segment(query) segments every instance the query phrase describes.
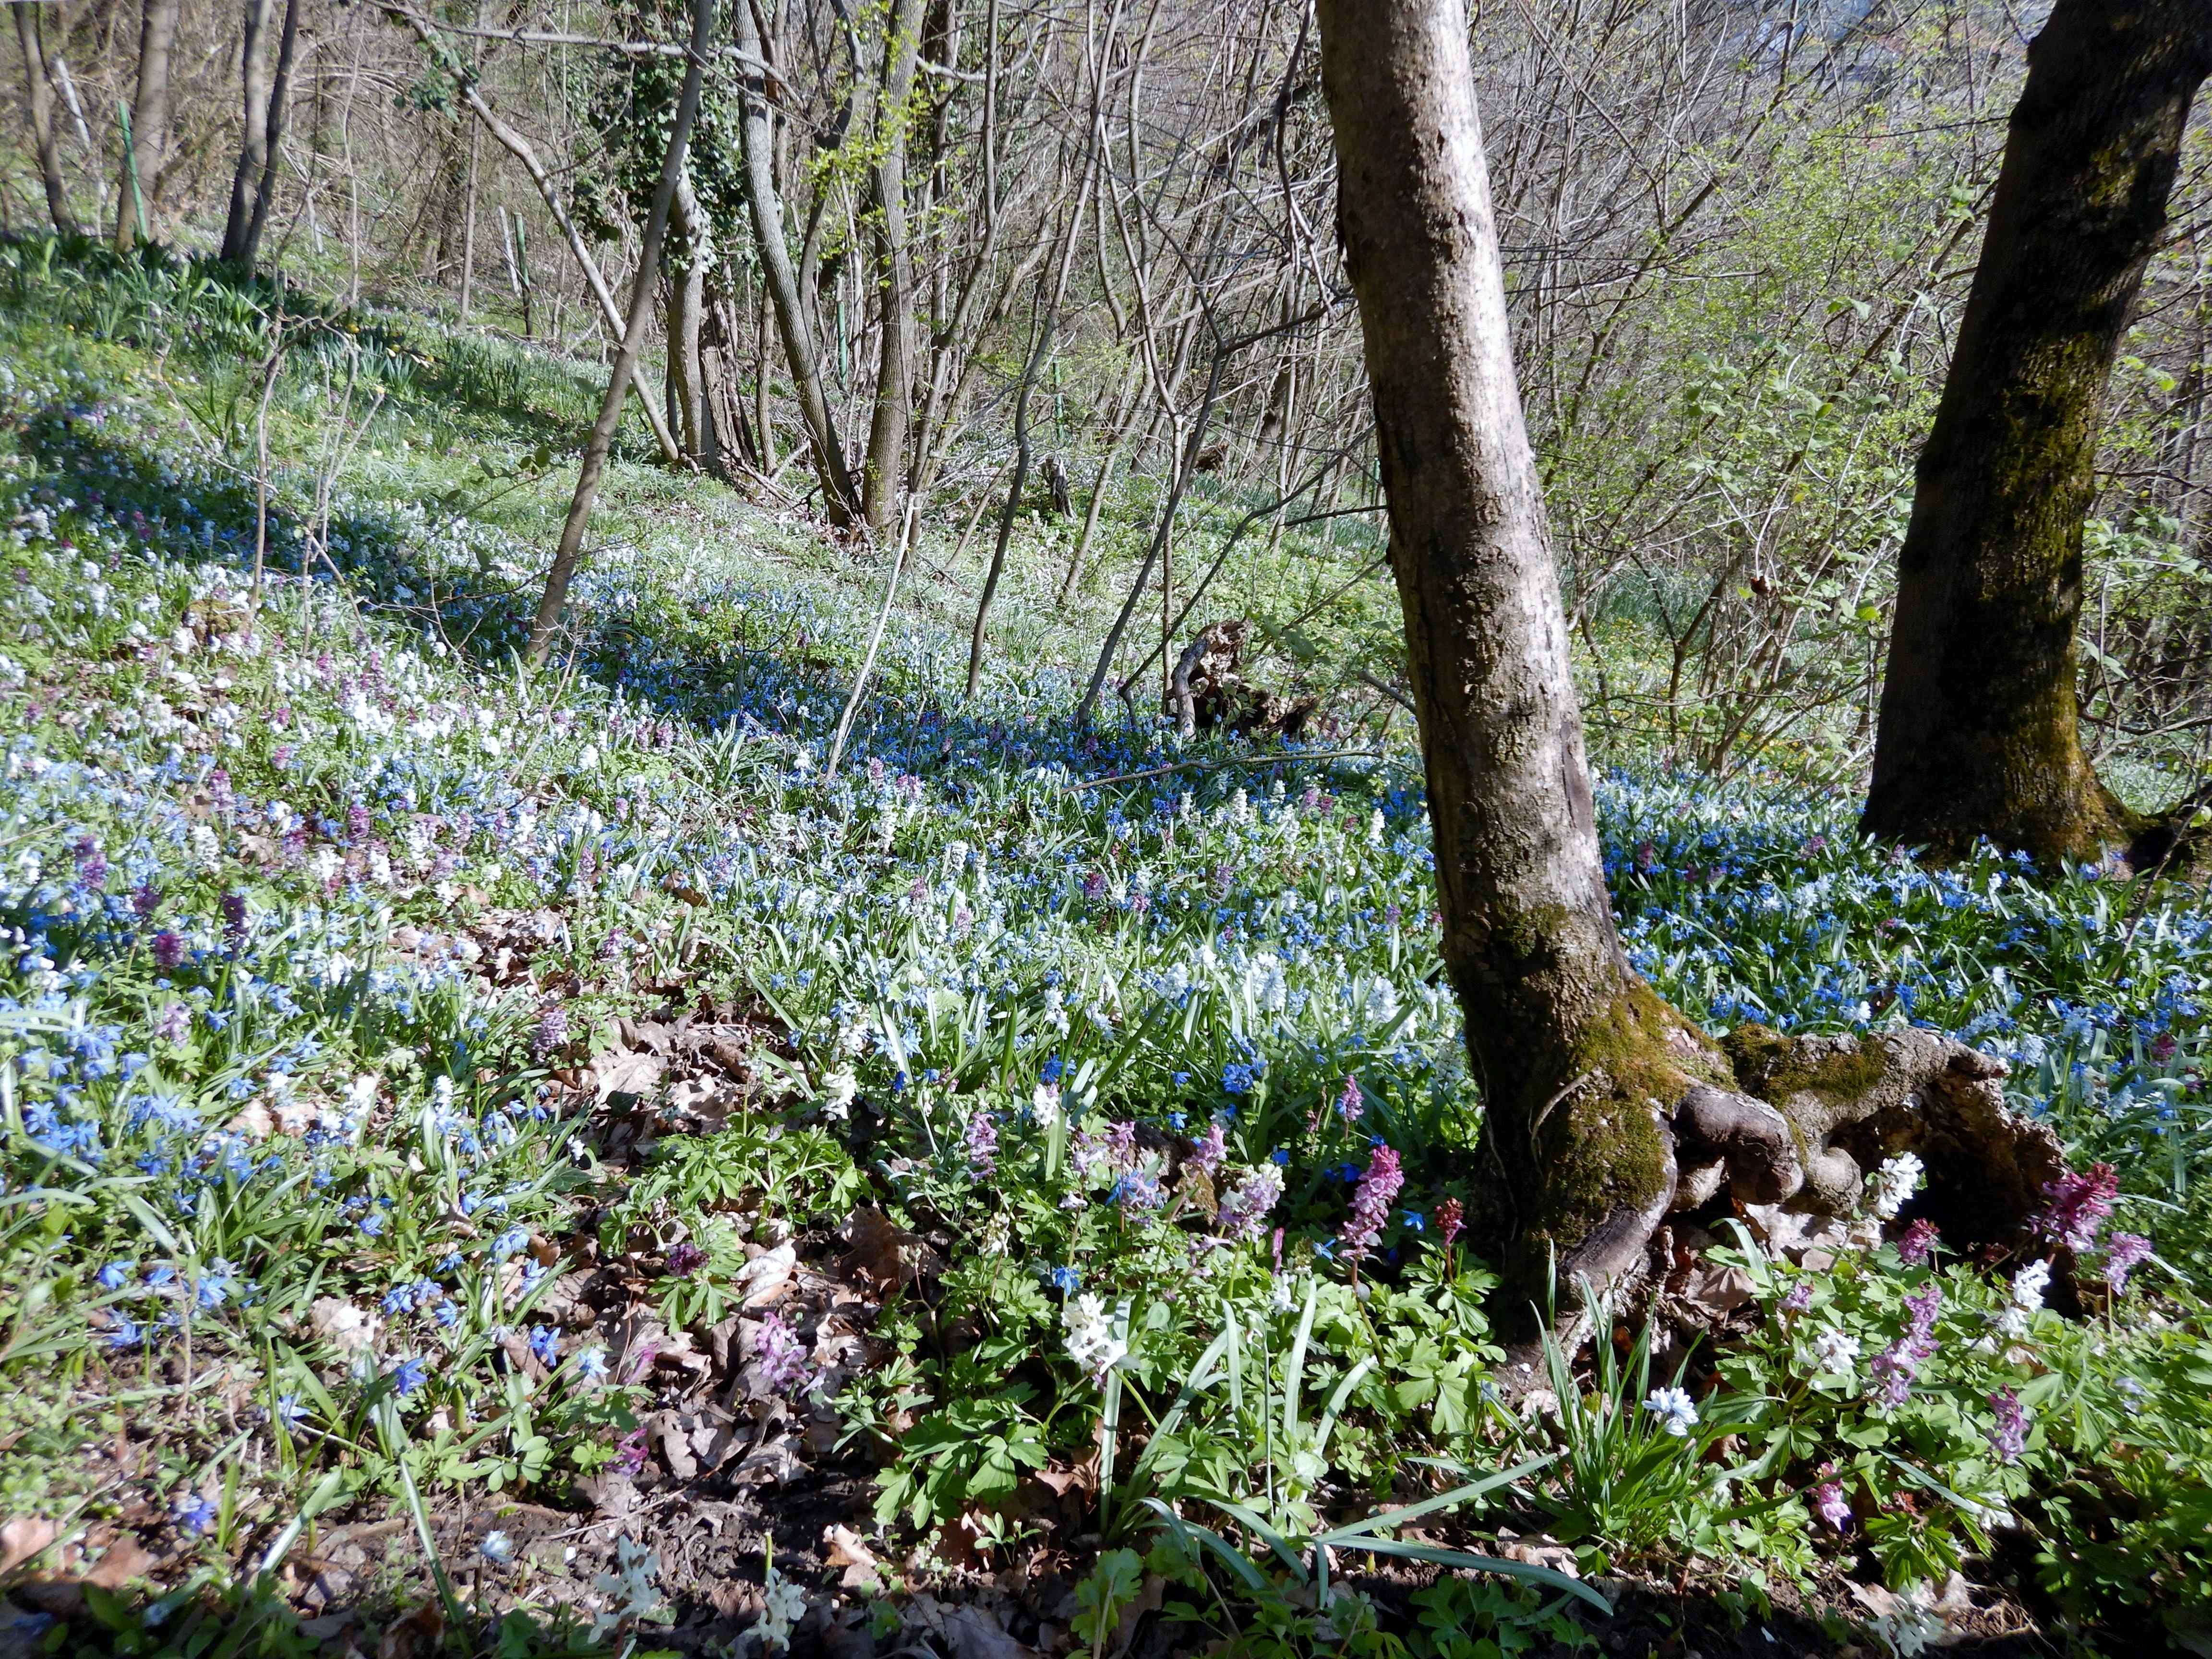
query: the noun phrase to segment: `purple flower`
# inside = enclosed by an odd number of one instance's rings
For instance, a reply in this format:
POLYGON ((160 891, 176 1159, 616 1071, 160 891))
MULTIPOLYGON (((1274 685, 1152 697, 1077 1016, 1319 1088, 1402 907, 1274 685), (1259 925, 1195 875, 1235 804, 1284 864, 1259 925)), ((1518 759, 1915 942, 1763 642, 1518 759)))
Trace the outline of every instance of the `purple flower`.
POLYGON ((152 942, 152 956, 157 968, 163 972, 173 972, 182 962, 185 946, 181 937, 173 931, 165 929, 156 934, 152 942))
POLYGON ((356 803, 349 807, 347 814, 347 831, 349 839, 356 842, 367 839, 372 828, 372 818, 369 810, 362 803, 356 803))
POLYGON ((1364 1115, 1364 1098, 1356 1078, 1347 1075, 1344 1080, 1337 1107, 1340 1115, 1346 1124, 1358 1123, 1364 1115))
POLYGON ((1188 1159, 1191 1164, 1210 1176, 1219 1169, 1225 1157, 1224 1131, 1221 1123, 1216 1121, 1210 1124, 1206 1133, 1195 1145, 1188 1159))
POLYGON ((1837 1532, 1841 1533, 1847 1529, 1852 1518, 1852 1510, 1841 1486, 1832 1480, 1818 1484, 1811 1492, 1811 1505, 1814 1513, 1837 1532))
POLYGON ((143 884, 132 891, 131 902, 134 914, 142 921, 150 918, 158 908, 162 898, 160 890, 149 881, 143 884))
POLYGON ((641 1472, 647 1461, 646 1430, 641 1426, 622 1437, 617 1443, 617 1454, 612 1465, 618 1472, 627 1476, 634 1476, 641 1472))
POLYGON ((1901 1259, 1908 1265, 1917 1267, 1927 1265, 1937 1237, 1937 1230, 1934 1224, 1924 1218, 1914 1219, 1895 1243, 1901 1259))
POLYGON ((1376 1147, 1372 1160, 1356 1187, 1346 1223, 1339 1234, 1339 1242, 1347 1255, 1356 1261, 1373 1249, 1404 1181, 1399 1155, 1387 1145, 1376 1147))
POLYGON ((676 1245, 666 1255, 664 1269, 665 1276, 672 1278, 689 1277, 704 1265, 708 1259, 706 1251, 695 1243, 687 1240, 676 1245))
POLYGON ((807 1347, 799 1335, 780 1315, 771 1310, 765 1313, 749 1338, 753 1355, 760 1367, 763 1380, 779 1392, 787 1393, 802 1381, 807 1373, 807 1347))
POLYGON ((2008 1464, 2015 1462, 2025 1449, 2031 1416, 2014 1389, 2008 1388, 1997 1390, 1987 1398, 1995 1415, 1995 1425, 1988 1437, 1991 1448, 2001 1461, 2008 1464))
POLYGON ((1282 1195, 1285 1181, 1280 1169, 1271 1162, 1255 1168, 1223 1199, 1217 1210, 1217 1218, 1224 1231, 1232 1237, 1249 1241, 1257 1239, 1266 1231, 1267 1217, 1282 1195))
POLYGON ((995 1121, 988 1112, 978 1109, 969 1118, 965 1137, 965 1148, 971 1173, 980 1178, 990 1177, 994 1172, 999 1136, 995 1121))
POLYGON ((247 906, 244 896, 235 891, 226 891, 220 899, 220 909, 225 923, 227 935, 234 945, 243 939, 247 918, 247 906))
POLYGON ((2152 1242, 2145 1237, 2130 1233, 2115 1231, 2106 1242, 2104 1275, 2107 1286, 2115 1297, 2124 1293, 2132 1270, 2153 1254, 2152 1242))
POLYGON ((1813 1285, 1809 1278, 1799 1280, 1782 1299, 1779 1305, 1781 1310, 1787 1313, 1799 1313, 1808 1308, 1813 1297, 1813 1285))
POLYGON ((1449 1249, 1464 1227, 1464 1209, 1460 1200, 1454 1197, 1446 1199, 1437 1206, 1436 1216, 1439 1242, 1446 1249, 1449 1249))
POLYGON ((2059 1240, 2078 1253, 2093 1246, 2097 1233, 2113 1210, 2118 1190, 2118 1171, 2109 1164, 2097 1163, 2085 1175, 2070 1172, 2044 1187, 2049 1206, 2037 1219, 2037 1231, 2044 1236, 2059 1240))
POLYGON ((541 1012, 532 1037, 533 1054, 542 1060, 566 1048, 570 1039, 569 1024, 565 1006, 555 1003, 541 1012))

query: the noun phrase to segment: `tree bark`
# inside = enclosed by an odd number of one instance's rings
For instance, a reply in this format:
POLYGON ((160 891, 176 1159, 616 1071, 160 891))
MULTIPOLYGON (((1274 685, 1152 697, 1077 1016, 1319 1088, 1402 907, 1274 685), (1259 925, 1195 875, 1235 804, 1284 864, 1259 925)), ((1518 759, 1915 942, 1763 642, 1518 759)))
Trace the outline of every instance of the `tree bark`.
POLYGON ((922 0, 897 0, 890 13, 878 116, 877 158, 871 174, 871 190, 878 221, 879 358, 868 453, 862 484, 864 517, 872 534, 881 536, 890 528, 906 478, 905 459, 913 412, 913 384, 915 355, 912 303, 914 282, 906 210, 905 160, 908 122, 923 15, 922 0))
POLYGON ((240 52, 243 122, 239 158, 234 169, 220 258, 227 264, 247 264, 246 241, 248 227, 253 216, 252 198, 266 158, 270 67, 270 33, 275 13, 274 0, 245 0, 240 52))
MULTIPOLYGON (((259 246, 267 225, 274 200, 289 105, 289 85, 296 46, 300 0, 286 0, 276 65, 269 83, 260 174, 254 183, 252 207, 246 228, 241 262, 250 268, 257 260, 259 246)), ((470 167, 473 181, 474 152, 472 137, 470 167)))
POLYGON ((169 125, 173 55, 179 20, 179 0, 144 0, 130 140, 124 156, 121 195, 113 244, 118 252, 129 252, 137 246, 142 217, 149 237, 155 234, 155 194, 169 125))
POLYGON ((1562 1286, 1581 1275, 1601 1283, 1632 1269, 1674 1196, 1676 1172, 1667 1115, 1695 1083, 1728 1084, 1728 1066, 1709 1039, 1643 984, 1624 958, 1607 894, 1565 618, 1539 481, 1514 375, 1503 276, 1471 70, 1465 0, 1319 0, 1323 79, 1340 161, 1338 225, 1359 308, 1429 796, 1447 969, 1466 1014, 1468 1050, 1484 1100, 1477 1236, 1504 1270, 1509 1318, 1542 1296, 1554 1261, 1562 1286))
POLYGON ((21 3, 14 8, 15 27, 25 64, 27 112, 31 122, 45 194, 56 232, 64 236, 76 236, 80 229, 68 204, 66 186, 60 165, 52 88, 44 45, 44 6, 21 3))
POLYGON ((2201 0, 2145 0, 2131 6, 2061 0, 2029 50, 2027 86, 2013 113, 1981 256, 1936 419, 1918 462, 1914 506, 1900 558, 1899 594, 1863 829, 1952 857, 1983 836, 2047 860, 2093 859, 2142 827, 2098 780, 2079 740, 2076 698, 2084 520, 2096 492, 2094 464, 2110 370, 2165 224, 2191 100, 2212 65, 2212 9, 2201 0))
MULTIPOLYGON (((647 221, 626 324, 602 406, 586 441, 580 465, 579 480, 528 638, 526 656, 533 666, 544 664, 582 550, 583 538, 652 312, 664 244, 691 128, 699 106, 706 60, 711 49, 715 0, 695 0, 686 71, 662 167, 647 221)), ((743 13, 746 0, 738 0, 738 9, 743 13)))
POLYGON ((798 402, 811 448, 829 519, 840 528, 851 522, 860 500, 824 393, 800 289, 786 238, 782 205, 774 181, 772 122, 763 76, 754 66, 763 60, 763 43, 749 3, 740 0, 732 6, 737 46, 743 57, 741 136, 750 209, 762 264, 798 402))

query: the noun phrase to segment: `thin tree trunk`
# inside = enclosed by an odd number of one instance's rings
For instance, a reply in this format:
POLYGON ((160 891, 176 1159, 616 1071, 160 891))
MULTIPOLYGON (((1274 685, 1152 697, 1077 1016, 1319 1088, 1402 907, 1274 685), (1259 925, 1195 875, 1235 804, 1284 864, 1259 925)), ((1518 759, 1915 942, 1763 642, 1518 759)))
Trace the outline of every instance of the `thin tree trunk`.
POLYGON ((763 43, 748 3, 732 6, 737 45, 744 64, 740 131, 750 211, 763 275, 775 313, 795 396, 811 443, 830 520, 840 528, 850 522, 860 504, 845 454, 823 392, 821 375, 785 233, 783 211, 773 173, 773 129, 763 76, 752 66, 763 60, 763 43))
POLYGON ((271 25, 274 20, 274 0, 245 0, 240 52, 243 122, 239 156, 234 172, 225 228, 219 258, 227 264, 241 264, 246 262, 246 231, 253 214, 252 198, 266 158, 271 25))
POLYGON ((1727 1079, 1707 1039, 1644 986, 1626 963, 1607 899, 1565 618, 1539 480, 1513 372, 1507 304, 1469 57, 1466 0, 1319 0, 1323 82, 1339 155, 1339 227, 1360 316, 1427 781, 1446 965, 1466 1014, 1468 1048, 1482 1093, 1480 1234, 1505 1268, 1510 1316, 1541 1296, 1554 1255, 1561 1281, 1609 1279, 1634 1267, 1676 1189, 1672 1142, 1663 1116, 1696 1080, 1727 1079))
POLYGON ((670 392, 678 415, 672 424, 688 459, 704 471, 716 472, 707 381, 702 355, 702 336, 706 301, 706 270, 710 254, 710 232, 707 218, 688 177, 678 183, 675 220, 682 233, 683 268, 672 273, 667 287, 668 307, 665 328, 670 392))
MULTIPOLYGON (((255 185, 252 210, 246 229, 242 262, 250 268, 256 261, 273 205, 289 110, 289 87, 296 46, 300 0, 287 0, 276 64, 270 80, 261 173, 255 185)), ((474 154, 472 136, 471 171, 474 154)))
POLYGON ((877 160, 871 173, 871 187, 878 217, 879 359, 867 461, 862 483, 864 515, 872 532, 879 537, 890 529, 906 478, 906 453, 912 420, 915 348, 912 307, 914 281, 906 215, 905 162, 908 121, 923 16, 923 0, 896 0, 891 10, 878 115, 877 160))
POLYGON ((2110 370, 2164 228, 2191 99, 2212 66, 2212 9, 2201 0, 2150 0, 2119 8, 2099 0, 2061 0, 2029 50, 2027 82, 2013 113, 1982 252, 1937 414, 1917 465, 1863 829, 1954 856, 1983 836, 2051 860, 2094 858, 2142 827, 2100 781, 2081 747, 2078 726, 2076 633, 2082 601, 2083 523, 2095 493, 2094 459, 2110 370))
POLYGON ((179 0, 143 0, 138 61, 131 118, 131 134, 123 161, 122 194, 113 244, 118 252, 129 252, 137 244, 142 218, 148 236, 155 234, 156 187, 167 137, 171 96, 171 65, 179 20, 179 0))
POLYGON ((65 237, 78 234, 79 228, 68 204, 66 186, 60 166, 52 87, 43 40, 46 6, 19 3, 14 7, 15 26, 25 63, 27 111, 30 118, 46 198, 56 231, 65 237))
MULTIPOLYGON (((614 342, 619 346, 626 330, 623 313, 560 196, 556 183, 526 137, 495 114, 473 80, 462 88, 462 98, 491 136, 522 165, 562 234, 575 264, 583 274, 614 342)), ((668 465, 681 465, 683 456, 650 392, 641 381, 636 388, 641 410, 668 465)), ((386 16, 411 31, 422 46, 435 56, 441 48, 425 24, 409 10, 386 6, 386 16)))
POLYGON ((542 665, 549 652, 582 550, 583 538, 652 313, 664 244, 690 131, 699 105, 708 53, 711 50, 715 0, 695 0, 686 71, 665 155, 642 238, 641 254, 625 326, 602 406, 585 446, 576 488, 541 599, 530 629, 526 654, 532 666, 542 665))

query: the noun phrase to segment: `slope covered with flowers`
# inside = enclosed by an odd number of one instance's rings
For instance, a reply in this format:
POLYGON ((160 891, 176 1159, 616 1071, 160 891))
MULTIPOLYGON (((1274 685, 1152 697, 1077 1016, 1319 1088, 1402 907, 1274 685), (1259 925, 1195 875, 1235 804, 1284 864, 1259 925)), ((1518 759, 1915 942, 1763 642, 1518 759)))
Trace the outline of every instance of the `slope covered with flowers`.
MULTIPOLYGON (((114 1566, 94 1611, 153 1639, 173 1606, 367 1631, 430 1587, 323 1542, 398 1512, 447 1565, 445 1614, 622 1636, 681 1616, 713 1637, 836 1623, 828 1593, 877 1595, 886 1646, 913 1589, 999 1583, 988 1614, 1026 1644, 1066 1641, 1071 1584, 1111 1613, 1121 1549, 1179 1584, 1168 1647, 1279 1628, 1427 1649, 1404 1606, 1346 1592, 1325 1612, 1285 1565, 1331 1524, 1449 1486, 1447 1469, 1521 1473, 1451 1521, 1471 1547, 1546 1533, 1523 1577, 1692 1571, 1911 1638, 2011 1616, 2196 1631, 2212 1613, 2203 1534, 2212 1352, 2202 1336, 2207 917, 2197 891, 1984 859, 1936 873, 1856 841, 1850 801, 1616 775, 1600 792, 1609 873, 1637 965, 1708 1024, 1856 1030, 1926 1023, 2006 1057, 2018 1105, 2051 1116, 2089 1175, 2054 1199, 2051 1237, 2089 1316, 2048 1310, 2044 1260, 1985 1274, 1912 1227, 1910 1169, 1885 1171, 1865 1249, 1820 1272, 1736 1261, 1741 1338, 1720 1353, 1612 1356, 1528 1418, 1490 1401, 1485 1272, 1455 1244, 1479 1112, 1436 957, 1431 853, 1411 761, 1182 743, 1149 726, 1071 736, 1066 677, 1005 664, 963 704, 952 638, 899 617, 833 777, 826 764, 868 626, 860 577, 770 550, 787 532, 641 539, 592 567, 565 664, 532 678, 504 656, 535 555, 526 533, 460 510, 406 506, 404 471, 279 495, 259 534, 251 481, 179 436, 177 405, 125 355, 30 352, 0 388, 12 434, 0 480, 0 856, 4 1507, 58 1583, 114 1566), (759 1575, 775 1535, 767 1601, 714 1589, 759 1575), (724 1506, 708 1537, 684 1493, 724 1506)), ((1545 1589, 1423 1594, 1441 1618, 1577 1640, 1545 1589)))

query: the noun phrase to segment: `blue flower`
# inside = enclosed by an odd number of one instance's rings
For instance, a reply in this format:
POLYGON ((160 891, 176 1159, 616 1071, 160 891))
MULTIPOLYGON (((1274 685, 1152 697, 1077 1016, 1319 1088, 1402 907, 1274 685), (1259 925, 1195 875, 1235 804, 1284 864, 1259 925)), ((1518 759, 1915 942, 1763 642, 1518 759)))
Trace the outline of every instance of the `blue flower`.
POLYGON ((423 1386, 428 1380, 427 1360, 420 1356, 411 1356, 401 1359, 389 1375, 395 1391, 402 1398, 409 1396, 423 1386))
POLYGON ((528 1340, 531 1352, 541 1363, 550 1367, 557 1365, 559 1358, 558 1334, 553 1328, 534 1325, 530 1331, 528 1340))
POLYGON ((1425 1231, 1425 1218, 1423 1212, 1409 1209, 1402 1212, 1403 1224, 1411 1231, 1418 1232, 1425 1231))
POLYGON ((218 1518, 217 1506, 205 1498, 196 1493, 188 1493, 179 1497, 173 1505, 172 1514, 178 1525, 194 1536, 204 1535, 214 1527, 218 1518))
POLYGON ((1081 1285, 1081 1274, 1073 1266, 1062 1265, 1050 1268, 1048 1274, 1049 1283, 1064 1294, 1073 1294, 1081 1285))
POLYGON ((112 1291, 121 1289, 131 1276, 137 1272, 138 1265, 135 1261, 111 1262, 101 1267, 96 1275, 97 1281, 103 1289, 112 1291))

